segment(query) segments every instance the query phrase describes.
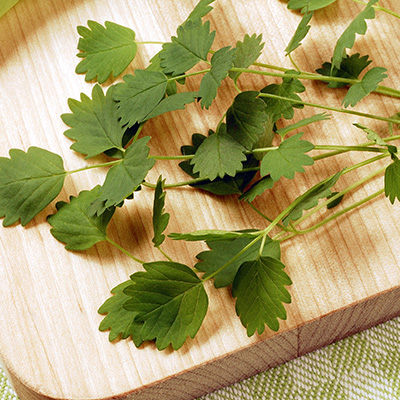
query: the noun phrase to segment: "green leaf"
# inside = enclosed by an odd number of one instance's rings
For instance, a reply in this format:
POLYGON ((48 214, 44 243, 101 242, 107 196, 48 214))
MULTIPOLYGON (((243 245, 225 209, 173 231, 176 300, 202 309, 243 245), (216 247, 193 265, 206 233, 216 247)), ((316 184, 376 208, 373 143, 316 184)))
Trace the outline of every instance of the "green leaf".
POLYGON ((373 91, 376 90, 380 82, 382 82, 388 76, 384 73, 388 70, 382 67, 374 67, 365 73, 361 81, 352 85, 349 89, 342 103, 346 108, 350 105, 353 107, 361 100, 373 91))
POLYGON ((291 211, 282 219, 282 223, 287 226, 291 220, 294 221, 299 219, 303 214, 303 210, 308 210, 318 205, 319 198, 320 199, 328 197, 331 193, 331 189, 337 181, 343 172, 341 171, 331 177, 322 181, 315 185, 299 197, 292 203, 293 207, 291 211))
POLYGON ((375 18, 375 11, 372 6, 380 0, 370 0, 363 11, 357 15, 345 30, 340 37, 337 42, 335 46, 333 55, 332 60, 332 67, 339 69, 342 61, 345 56, 346 58, 346 49, 351 49, 355 42, 356 34, 364 35, 367 31, 367 27, 366 20, 375 18))
POLYGON ((200 18, 188 20, 177 29, 177 36, 172 36, 171 42, 163 44, 163 49, 160 54, 162 68, 164 69, 164 73, 170 73, 175 76, 180 75, 189 70, 201 61, 207 61, 207 56, 215 37, 215 31, 210 32, 210 22, 206 21, 203 25, 200 18))
POLYGON ((128 74, 124 76, 124 83, 120 83, 116 85, 113 95, 114 100, 118 102, 117 107, 117 114, 121 121, 121 126, 126 124, 130 127, 137 123, 145 121, 147 117, 156 107, 164 97, 167 86, 167 78, 162 72, 145 70, 135 70, 135 75, 128 74))
POLYGON ((364 131, 367 135, 367 139, 371 141, 373 141, 378 145, 386 147, 390 146, 375 132, 375 131, 369 128, 357 123, 354 123, 353 125, 358 128, 364 131))
POLYGON ((250 203, 255 200, 256 197, 261 195, 267 190, 272 188, 274 184, 274 180, 269 175, 263 177, 257 181, 245 192, 238 198, 241 200, 246 201, 250 203))
POLYGON ((27 152, 17 149, 11 149, 9 152, 10 158, 0 157, 0 218, 5 217, 3 221, 3 226, 9 226, 20 220, 23 227, 29 222, 53 200, 60 192, 63 186, 66 173, 63 166, 63 159, 58 155, 37 147, 30 147, 27 152))
MULTIPOLYGON (((283 97, 285 97, 297 100, 302 100, 296 93, 301 93, 305 91, 305 87, 297 78, 289 77, 284 77, 281 84, 271 84, 262 89, 261 93, 271 94, 283 97)), ((292 119, 294 115, 294 108, 303 108, 303 104, 294 104, 284 100, 265 97, 261 97, 267 106, 267 112, 271 117, 274 122, 282 117, 286 119, 292 119)), ((299 72, 290 70, 284 73, 291 75, 298 75, 299 72)))
POLYGON ((246 262, 242 264, 234 280, 232 291, 233 296, 236 297, 236 311, 241 320, 242 324, 246 327, 248 336, 252 336, 257 329, 259 335, 263 333, 266 325, 276 332, 279 328, 278 318, 284 320, 287 318, 287 313, 282 303, 291 303, 291 297, 285 286, 293 284, 288 275, 282 270, 286 267, 281 261, 271 257, 259 257, 258 259, 246 262))
POLYGON ((223 133, 214 133, 206 138, 198 148, 191 162, 192 165, 194 165, 193 172, 198 173, 200 178, 207 178, 213 181, 218 175, 221 179, 226 175, 235 176, 236 172, 242 169, 242 162, 246 160, 246 156, 244 154, 245 148, 228 135, 223 133))
POLYGON ((0 17, 3 15, 16 4, 19 0, 2 0, 1 4, 0 5, 0 17))
POLYGON ((110 87, 105 96, 100 85, 94 85, 92 92, 92 99, 82 93, 80 97, 81 101, 70 99, 67 101, 72 114, 63 114, 61 117, 64 123, 72 128, 63 133, 71 139, 76 141, 70 148, 82 154, 87 154, 86 158, 90 158, 109 150, 114 149, 124 150, 122 146, 122 140, 125 130, 120 126, 116 112, 116 108, 115 103, 112 97, 114 86, 110 87))
MULTIPOLYGON (((261 34, 257 36, 254 34, 250 37, 247 33, 244 37, 243 42, 237 40, 236 47, 236 51, 233 66, 237 68, 247 68, 251 65, 257 60, 261 53, 265 43, 262 43, 262 36, 261 34)), ((232 79, 236 80, 241 73, 232 71, 228 74, 232 79)))
POLYGON ((393 156, 393 162, 386 168, 384 180, 385 196, 388 197, 391 203, 394 204, 396 197, 400 202, 400 161, 397 157, 393 156))
POLYGON ((90 213, 100 215, 107 209, 111 207, 117 206, 133 193, 138 188, 145 178, 148 172, 155 165, 155 160, 148 158, 149 148, 147 145, 150 137, 144 137, 137 140, 127 148, 125 158, 115 165, 111 167, 107 174, 105 181, 100 191, 97 199, 95 199, 90 207, 90 213))
POLYGON ((228 71, 232 68, 236 49, 232 49, 228 46, 217 50, 213 55, 211 59, 211 69, 202 78, 199 90, 199 96, 201 99, 201 106, 208 109, 217 95, 217 91, 221 84, 222 80, 228 76, 228 71))
POLYGON ((134 321, 138 313, 126 310, 123 306, 126 301, 131 298, 123 292, 128 286, 132 285, 132 281, 128 280, 120 284, 111 291, 113 295, 103 303, 103 305, 99 308, 98 313, 103 315, 106 314, 99 326, 99 331, 105 331, 110 330, 109 335, 109 341, 111 342, 119 338, 126 339, 130 336, 138 348, 143 342, 140 335, 142 326, 144 324, 134 321))
POLYGON ((200 0, 198 4, 195 7, 190 14, 187 19, 195 20, 196 19, 201 18, 208 14, 214 8, 208 5, 212 3, 216 0, 200 0))
MULTIPOLYGON (((200 253, 195 257, 202 261, 194 265, 197 270, 205 272, 203 279, 205 279, 209 276, 217 271, 244 250, 246 246, 250 244, 253 238, 240 237, 232 240, 208 241, 207 244, 211 250, 200 253)), ((252 246, 246 250, 238 257, 215 276, 214 280, 214 284, 216 288, 226 287, 232 284, 239 268, 244 262, 257 260, 260 248, 259 243, 252 246)), ((273 241, 268 237, 262 252, 263 257, 272 257, 276 259, 280 259, 280 247, 279 242, 273 241)))
MULTIPOLYGON (((369 55, 361 56, 357 53, 350 56, 346 55, 347 56, 341 60, 340 69, 333 66, 332 63, 328 62, 323 63, 322 68, 316 70, 316 72, 324 76, 330 76, 343 78, 348 79, 358 79, 362 71, 369 66, 369 64, 373 61, 368 59, 369 55)), ((327 87, 334 88, 338 88, 343 87, 347 85, 347 83, 339 82, 329 82, 327 87)))
POLYGON ((77 197, 71 196, 69 203, 61 201, 56 204, 57 212, 48 217, 48 223, 52 226, 51 233, 56 239, 66 244, 65 249, 72 250, 80 251, 85 250, 102 241, 107 241, 107 234, 106 232, 108 224, 114 214, 115 208, 108 209, 100 216, 91 216, 88 211, 90 204, 98 197, 101 187, 97 186, 89 191, 81 191, 77 197))
POLYGON ((291 40, 285 50, 286 54, 287 55, 288 55, 293 51, 298 48, 301 44, 301 42, 306 36, 311 26, 309 25, 308 24, 313 16, 313 12, 307 12, 303 17, 298 26, 291 40))
POLYGON ((227 129, 227 133, 233 137, 238 142, 247 149, 251 150, 258 141, 264 132, 264 125, 267 121, 266 106, 264 101, 258 98, 258 91, 244 91, 236 96, 232 104, 227 111, 226 117, 227 129))
POLYGON ((308 11, 313 11, 324 8, 331 4, 335 2, 337 0, 290 0, 287 7, 290 9, 294 10, 301 9, 301 13, 304 13, 308 11))
POLYGON ((198 92, 183 92, 181 93, 173 94, 165 98, 147 115, 146 119, 150 119, 165 113, 178 110, 185 109, 185 105, 194 102, 198 96, 198 92))
POLYGON ((302 137, 303 133, 299 133, 283 141, 276 150, 269 151, 263 158, 261 162, 260 174, 263 176, 270 174, 271 178, 276 182, 283 176, 289 179, 293 179, 295 175, 295 172, 305 172, 303 166, 313 165, 314 163, 313 159, 309 156, 305 154, 313 149, 314 145, 307 141, 299 139, 302 137))
POLYGON ((325 113, 316 114, 310 117, 306 118, 303 119, 293 124, 291 124, 283 128, 277 130, 276 133, 280 135, 283 140, 284 137, 287 133, 302 127, 306 126, 315 122, 317 122, 330 119, 330 115, 324 112, 325 113))
POLYGON ((172 233, 167 236, 174 240, 197 241, 215 241, 235 239, 239 237, 244 237, 255 238, 254 233, 250 231, 246 232, 240 231, 234 231, 212 230, 198 230, 193 232, 183 233, 172 233))
POLYGON ((164 188, 165 180, 162 180, 162 177, 160 176, 157 182, 154 195, 153 212, 153 226, 154 236, 152 240, 156 248, 161 245, 165 239, 165 235, 163 233, 167 226, 170 218, 170 214, 165 212, 164 205, 165 207, 165 198, 166 194, 164 188))
POLYGON ((171 345, 176 350, 180 348, 186 340, 187 336, 194 337, 199 329, 206 314, 208 306, 208 298, 202 282, 192 270, 185 265, 175 262, 161 262, 144 263, 145 272, 134 273, 131 277, 133 284, 128 286, 125 290, 125 294, 131 298, 123 304, 127 310, 137 313, 135 321, 143 323, 141 334, 143 340, 155 340, 158 349, 162 350, 171 345))
POLYGON ((105 82, 111 74, 116 77, 122 73, 129 65, 135 57, 137 50, 137 44, 135 40, 135 32, 128 28, 112 22, 106 21, 104 26, 94 21, 88 21, 88 27, 78 26, 78 32, 81 37, 78 43, 78 49, 82 52, 77 54, 77 56, 84 59, 76 66, 76 73, 86 73, 85 80, 89 81, 97 77, 97 81, 101 83, 105 82))

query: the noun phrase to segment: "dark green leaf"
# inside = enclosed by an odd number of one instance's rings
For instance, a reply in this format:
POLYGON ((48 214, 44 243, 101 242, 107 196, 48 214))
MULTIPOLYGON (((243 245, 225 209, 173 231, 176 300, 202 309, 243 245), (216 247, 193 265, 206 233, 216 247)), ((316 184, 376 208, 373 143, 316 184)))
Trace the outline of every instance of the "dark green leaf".
MULTIPOLYGON (((257 60, 260 55, 265 44, 261 42, 262 40, 262 36, 261 34, 257 36, 254 34, 250 37, 247 33, 244 37, 243 42, 237 40, 236 47, 236 51, 233 66, 237 68, 247 68, 257 60)), ((231 71, 228 75, 233 79, 237 79, 240 73, 231 71)))
POLYGON ((258 97, 259 92, 253 91, 244 91, 236 96, 233 103, 227 111, 226 119, 227 127, 227 133, 247 149, 251 150, 258 141, 264 132, 264 125, 267 121, 266 107, 265 102, 258 97))
POLYGON ((222 80, 228 76, 228 71, 232 68, 235 57, 235 49, 231 49, 229 46, 217 50, 213 55, 211 59, 211 69, 202 78, 199 90, 199 96, 201 99, 201 106, 208 109, 217 95, 217 91, 221 84, 222 80))
POLYGON ((393 162, 386 168, 384 181, 385 193, 386 197, 389 197, 390 203, 394 204, 396 197, 400 202, 400 160, 395 156, 393 156, 393 162))
MULTIPOLYGON (((245 237, 240 237, 232 240, 210 241, 206 243, 212 250, 199 253, 196 257, 201 261, 194 266, 199 270, 205 272, 203 279, 208 277, 229 262, 249 245, 253 239, 245 237)), ((258 258, 260 246, 259 242, 246 250, 237 258, 216 275, 214 279, 214 284, 216 288, 228 286, 232 284, 239 268, 244 262, 256 260, 258 258)), ((280 259, 280 247, 279 242, 273 241, 268 237, 262 252, 263 257, 271 257, 276 259, 280 259)))
POLYGON ((242 324, 246 327, 248 336, 252 336, 257 329, 259 335, 263 333, 266 325, 276 332, 279 328, 278 318, 283 320, 287 318, 287 313, 282 303, 291 303, 291 297, 285 286, 292 284, 291 280, 287 274, 282 270, 286 267, 281 261, 271 257, 261 257, 252 261, 243 262, 234 280, 232 291, 233 296, 236 297, 236 311, 241 320, 242 324))
POLYGON ((275 182, 283 176, 289 179, 293 179, 295 175, 295 172, 305 172, 303 166, 313 165, 314 163, 313 159, 309 156, 305 154, 313 149, 314 145, 307 141, 299 139, 302 137, 303 133, 299 133, 283 141, 276 150, 269 151, 263 158, 261 162, 260 172, 262 177, 269 174, 275 182))
MULTIPOLYGON (((342 195, 333 200, 327 204, 327 209, 331 209, 335 207, 341 203, 344 197, 344 195, 342 195)), ((340 192, 332 192, 331 194, 327 196, 327 199, 329 199, 337 195, 340 192)))
POLYGON ((268 175, 263 177, 257 181, 245 192, 238 198, 241 200, 246 201, 251 203, 257 196, 261 195, 267 190, 272 188, 274 184, 274 180, 268 175))
POLYGON ((100 331, 110 330, 109 335, 109 341, 112 342, 118 338, 125 339, 130 336, 138 348, 143 342, 140 335, 141 333, 142 323, 135 322, 136 312, 128 311, 122 305, 131 298, 123 292, 128 286, 132 285, 132 281, 129 280, 120 284, 111 291, 113 295, 103 303, 103 305, 99 308, 98 313, 103 315, 107 314, 101 322, 99 328, 100 331))
POLYGON ((382 82, 387 76, 385 73, 387 70, 381 67, 374 67, 365 73, 361 81, 352 85, 349 89, 342 103, 346 108, 350 105, 353 107, 361 100, 373 91, 376 90, 380 82, 382 82))
POLYGON ((215 241, 235 239, 240 237, 244 237, 255 238, 254 233, 250 232, 236 231, 211 230, 198 230, 193 232, 183 233, 172 233, 168 235, 171 239, 175 240, 196 241, 215 241))
POLYGON ((78 32, 81 37, 78 43, 78 48, 81 52, 76 55, 83 59, 76 68, 76 73, 86 73, 85 80, 88 81, 97 77, 97 81, 101 83, 105 82, 111 74, 115 77, 121 74, 129 65, 135 57, 137 50, 137 44, 135 40, 135 32, 130 29, 106 20, 105 27, 94 21, 88 21, 88 28, 81 26, 78 27, 78 32))
POLYGON ((106 231, 108 224, 114 214, 115 208, 108 209, 100 216, 89 216, 88 209, 91 203, 98 197, 100 190, 100 186, 97 186, 90 191, 81 191, 77 197, 70 196, 70 203, 60 202, 56 204, 57 209, 56 213, 48 217, 48 223, 52 226, 51 233, 56 239, 66 244, 65 248, 69 250, 75 250, 79 251, 88 249, 99 242, 108 240, 106 231))
POLYGON ((164 210, 165 202, 165 198, 166 194, 164 190, 164 186, 165 180, 162 180, 162 177, 160 176, 157 183, 155 190, 153 208, 153 224, 154 236, 152 240, 156 248, 161 245, 165 239, 165 235, 163 233, 167 226, 169 221, 170 216, 169 213, 165 213, 165 208, 164 210))
POLYGON ((301 13, 304 13, 308 11, 313 11, 324 8, 331 4, 335 2, 337 0, 290 0, 288 4, 288 9, 292 9, 294 10, 301 9, 301 13))
POLYGON ((76 141, 70 148, 82 154, 87 154, 87 159, 112 149, 118 149, 123 152, 122 141, 125 131, 120 125, 116 113, 116 104, 112 97, 114 86, 110 87, 105 96, 100 85, 94 85, 92 93, 92 99, 82 93, 80 101, 72 99, 67 100, 72 114, 63 114, 61 117, 65 124, 72 127, 63 133, 68 137, 76 141))
POLYGON ((291 131, 308 125, 312 123, 321 121, 326 120, 330 118, 330 115, 326 113, 320 113, 307 118, 305 118, 293 124, 287 126, 283 128, 277 130, 276 133, 280 135, 283 139, 287 133, 291 131))
POLYGON ((287 55, 288 55, 293 51, 298 48, 301 44, 301 42, 306 36, 311 26, 309 25, 308 24, 313 16, 313 12, 307 12, 303 17, 298 26, 291 40, 285 50, 286 54, 287 55))
MULTIPOLYGON (((149 64, 146 69, 146 70, 151 71, 156 71, 164 73, 164 69, 161 66, 161 60, 160 55, 161 51, 160 51, 153 56, 149 62, 149 64)), ((177 82, 182 83, 186 82, 184 78, 183 77, 183 81, 179 80, 178 81, 174 80, 168 82, 166 90, 166 95, 170 96, 177 93, 177 82)), ((169 78, 173 75, 170 74, 164 74, 169 78)))
POLYGON ((27 152, 17 149, 11 149, 9 152, 10 158, 0 157, 0 218, 5 217, 3 221, 4 226, 12 225, 20 219, 22 225, 24 226, 30 221, 52 201, 60 192, 63 186, 66 173, 63 166, 63 159, 58 155, 37 147, 30 147, 27 152))
POLYGON ((186 340, 187 336, 194 337, 199 329, 206 314, 208 306, 208 298, 202 282, 192 270, 185 265, 172 262, 153 262, 142 265, 146 271, 134 273, 131 277, 133 284, 128 286, 124 292, 131 298, 124 303, 124 307, 129 311, 137 313, 136 321, 143 324, 141 335, 143 340, 155 340, 158 349, 162 350, 171 345, 175 350, 180 348, 186 340))
POLYGON ((167 78, 162 72, 145 70, 136 70, 134 75, 128 74, 124 76, 124 83, 120 83, 116 85, 113 95, 114 100, 118 102, 117 107, 117 114, 121 121, 122 126, 126 124, 130 127, 137 123, 145 121, 148 115, 153 111, 163 98, 165 94, 167 86, 167 78))

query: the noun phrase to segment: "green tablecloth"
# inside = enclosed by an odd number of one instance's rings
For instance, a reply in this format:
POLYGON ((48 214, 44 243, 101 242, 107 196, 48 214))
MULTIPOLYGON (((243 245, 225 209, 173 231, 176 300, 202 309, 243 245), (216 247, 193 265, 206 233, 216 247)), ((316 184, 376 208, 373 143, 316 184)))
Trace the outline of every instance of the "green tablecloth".
MULTIPOLYGON (((392 320, 282 365, 243 381, 205 396, 200 400, 236 400, 240 399, 263 400, 309 400, 313 399, 324 400, 389 400, 400 399, 400 317, 392 320)), ((0 400, 17 400, 18 398, 9 385, 2 371, 0 371, 0 400)))

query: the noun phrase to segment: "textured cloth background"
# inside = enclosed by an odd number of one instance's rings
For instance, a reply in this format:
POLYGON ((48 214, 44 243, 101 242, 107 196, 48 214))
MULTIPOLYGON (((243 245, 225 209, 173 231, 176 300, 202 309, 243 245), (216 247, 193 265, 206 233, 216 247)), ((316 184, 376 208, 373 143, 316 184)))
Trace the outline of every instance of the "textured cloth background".
MULTIPOLYGON (((400 399, 400 317, 392 320, 282 365, 243 381, 205 396, 199 400, 312 400, 391 400, 400 399)), ((19 400, 9 384, 0 369, 0 400, 19 400)))

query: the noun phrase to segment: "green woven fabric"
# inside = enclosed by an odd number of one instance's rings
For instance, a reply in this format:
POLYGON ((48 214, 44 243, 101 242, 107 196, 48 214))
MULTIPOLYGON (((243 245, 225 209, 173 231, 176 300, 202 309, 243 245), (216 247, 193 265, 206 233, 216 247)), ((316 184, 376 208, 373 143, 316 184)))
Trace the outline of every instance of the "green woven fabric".
MULTIPOLYGON (((390 400, 400 399, 400 317, 392 320, 282 365, 243 381, 200 398, 199 400, 314 400, 390 400)), ((0 400, 19 400, 9 385, 2 371, 0 369, 0 400)))

